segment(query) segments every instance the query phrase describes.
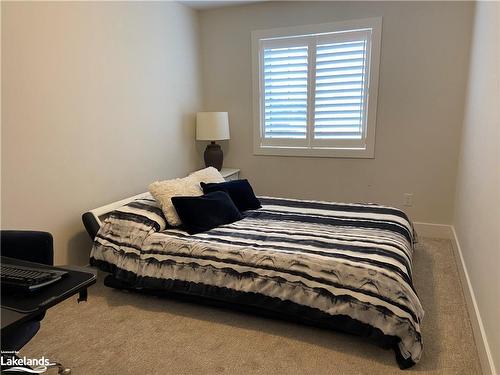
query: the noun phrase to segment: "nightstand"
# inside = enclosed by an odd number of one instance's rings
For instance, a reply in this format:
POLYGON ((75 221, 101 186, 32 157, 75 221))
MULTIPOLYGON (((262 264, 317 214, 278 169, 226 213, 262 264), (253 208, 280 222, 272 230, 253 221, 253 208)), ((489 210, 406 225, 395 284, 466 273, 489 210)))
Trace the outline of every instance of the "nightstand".
POLYGON ((222 168, 220 172, 226 181, 238 180, 239 178, 240 169, 230 168, 222 168))

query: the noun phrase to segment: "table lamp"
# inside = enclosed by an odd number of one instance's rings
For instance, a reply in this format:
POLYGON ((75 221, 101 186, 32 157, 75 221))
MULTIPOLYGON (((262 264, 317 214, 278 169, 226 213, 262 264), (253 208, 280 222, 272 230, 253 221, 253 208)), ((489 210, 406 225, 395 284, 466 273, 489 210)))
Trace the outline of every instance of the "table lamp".
POLYGON ((221 170, 223 162, 223 153, 220 145, 216 144, 215 141, 220 140, 225 140, 230 139, 229 132, 228 112, 198 112, 196 118, 196 139, 200 141, 210 141, 211 143, 207 145, 204 155, 204 159, 206 167, 212 166, 219 170, 221 170))

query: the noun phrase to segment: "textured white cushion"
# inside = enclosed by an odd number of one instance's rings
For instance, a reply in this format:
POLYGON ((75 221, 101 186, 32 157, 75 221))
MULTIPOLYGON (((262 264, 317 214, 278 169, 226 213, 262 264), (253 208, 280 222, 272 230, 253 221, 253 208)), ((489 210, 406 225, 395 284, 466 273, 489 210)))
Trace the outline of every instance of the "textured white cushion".
POLYGON ((218 183, 225 182, 225 180, 221 174, 216 168, 212 167, 207 167, 209 168, 202 169, 192 173, 188 176, 195 178, 198 182, 198 184, 202 182, 207 183, 218 183))
POLYGON ((198 179, 191 176, 188 177, 154 182, 149 185, 149 190, 152 195, 159 204, 163 212, 168 223, 173 226, 177 226, 181 225, 181 221, 172 203, 171 198, 175 196, 199 196, 203 194, 203 192, 200 186, 198 179))

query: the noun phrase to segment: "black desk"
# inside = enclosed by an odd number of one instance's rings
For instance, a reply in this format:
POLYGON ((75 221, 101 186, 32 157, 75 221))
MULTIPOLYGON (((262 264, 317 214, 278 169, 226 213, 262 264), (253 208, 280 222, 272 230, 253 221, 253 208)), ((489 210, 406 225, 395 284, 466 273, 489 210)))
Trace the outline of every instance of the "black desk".
MULTIPOLYGON (((69 273, 63 279, 36 292, 31 296, 27 296, 15 297, 20 300, 24 298, 37 298, 43 301, 37 308, 32 311, 20 312, 4 307, 2 302, 1 313, 1 330, 14 328, 22 323, 30 320, 55 305, 78 293, 80 297, 78 301, 86 299, 86 294, 87 288, 96 282, 97 278, 95 270, 85 267, 71 266, 55 267, 24 261, 6 257, 1 257, 1 263, 41 268, 65 270, 69 273)), ((8 296, 2 296, 2 300, 9 298, 13 298, 8 296)))

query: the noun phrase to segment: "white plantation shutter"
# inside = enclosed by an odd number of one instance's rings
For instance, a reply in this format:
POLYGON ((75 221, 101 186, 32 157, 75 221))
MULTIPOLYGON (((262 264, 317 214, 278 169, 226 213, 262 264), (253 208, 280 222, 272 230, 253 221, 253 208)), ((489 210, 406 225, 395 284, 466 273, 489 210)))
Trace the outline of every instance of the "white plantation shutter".
POLYGON ((315 33, 303 32, 315 27, 314 25, 295 28, 267 30, 256 33, 270 36, 254 39, 254 54, 258 48, 258 81, 257 85, 258 89, 258 137, 253 144, 259 149, 277 149, 270 154, 325 156, 332 155, 330 150, 341 150, 337 155, 342 156, 369 157, 373 156, 376 104, 376 95, 378 76, 370 73, 372 69, 378 70, 378 62, 380 51, 380 33, 381 19, 366 19, 353 22, 353 29, 346 29, 347 22, 318 25, 320 30, 315 33), (303 31, 292 36, 284 36, 289 29, 303 31), (324 31, 331 26, 339 31, 324 31), (372 49, 375 32, 375 53, 372 49))
POLYGON ((263 54, 264 70, 264 103, 265 107, 264 136, 266 138, 305 139, 307 131, 307 96, 308 74, 308 47, 303 45, 298 47, 274 48, 265 49, 263 54))
POLYGON ((316 46, 316 78, 314 132, 314 139, 361 139, 363 135, 363 122, 364 98, 366 90, 366 40, 321 44, 316 46))

